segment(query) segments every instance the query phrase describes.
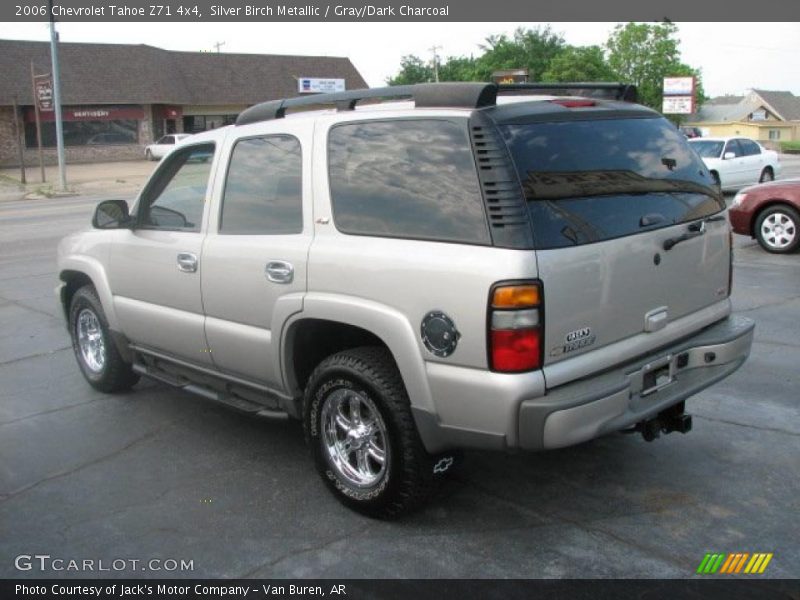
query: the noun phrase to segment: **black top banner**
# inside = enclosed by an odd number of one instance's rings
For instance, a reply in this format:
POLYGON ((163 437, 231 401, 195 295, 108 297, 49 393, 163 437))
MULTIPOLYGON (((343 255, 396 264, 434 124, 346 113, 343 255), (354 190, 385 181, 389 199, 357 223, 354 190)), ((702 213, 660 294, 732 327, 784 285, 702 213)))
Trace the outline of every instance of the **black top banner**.
POLYGON ((346 22, 359 21, 382 22, 485 22, 518 21, 522 22, 567 21, 795 21, 800 15, 797 0, 760 0, 756 5, 745 0, 604 0, 566 0, 533 2, 521 0, 392 0, 371 4, 356 0, 308 0, 295 3, 277 0, 121 0, 112 2, 97 0, 52 0, 52 9, 46 0, 11 0, 0 3, 0 21, 43 21, 52 18, 64 22, 256 22, 346 22))

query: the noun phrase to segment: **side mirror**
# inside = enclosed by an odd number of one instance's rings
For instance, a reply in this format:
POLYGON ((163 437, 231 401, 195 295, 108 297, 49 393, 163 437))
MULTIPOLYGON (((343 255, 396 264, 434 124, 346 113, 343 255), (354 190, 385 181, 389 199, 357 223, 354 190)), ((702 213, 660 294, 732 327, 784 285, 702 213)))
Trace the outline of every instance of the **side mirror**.
POLYGON ((129 227, 132 221, 130 216, 127 202, 123 200, 106 200, 97 205, 92 221, 93 228, 102 229, 119 229, 129 227))
POLYGON ((733 152, 725 152, 723 156, 723 160, 727 160, 732 159, 736 157, 736 154, 733 152))

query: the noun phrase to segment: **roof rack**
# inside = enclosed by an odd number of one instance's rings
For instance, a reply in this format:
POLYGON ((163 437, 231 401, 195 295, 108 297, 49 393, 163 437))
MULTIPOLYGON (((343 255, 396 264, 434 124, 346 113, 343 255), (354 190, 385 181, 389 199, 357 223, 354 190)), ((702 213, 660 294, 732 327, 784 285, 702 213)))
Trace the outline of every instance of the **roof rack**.
POLYGON ((525 92, 540 91, 555 95, 580 95, 636 102, 636 86, 619 83, 541 83, 507 84, 460 82, 448 82, 382 87, 269 101, 249 107, 236 118, 236 125, 242 125, 263 121, 284 118, 288 109, 320 107, 336 107, 339 111, 354 110, 357 104, 363 100, 386 100, 409 99, 414 101, 416 107, 482 108, 495 105, 498 93, 517 95, 525 92))

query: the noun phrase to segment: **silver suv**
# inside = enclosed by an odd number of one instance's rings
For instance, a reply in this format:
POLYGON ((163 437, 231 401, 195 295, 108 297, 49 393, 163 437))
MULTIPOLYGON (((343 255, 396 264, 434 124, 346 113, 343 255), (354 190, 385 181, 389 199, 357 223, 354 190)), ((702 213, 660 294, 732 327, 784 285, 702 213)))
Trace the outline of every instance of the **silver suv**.
POLYGON ((90 230, 64 238, 59 249, 60 296, 80 369, 93 387, 108 393, 130 388, 141 374, 255 414, 301 419, 317 470, 336 497, 350 507, 372 516, 393 517, 421 505, 440 476, 452 470, 458 449, 537 450, 565 447, 620 430, 639 430, 649 441, 662 433, 691 429, 685 399, 734 372, 750 354, 754 322, 731 314, 731 236, 723 202, 707 169, 678 130, 660 115, 631 101, 636 90, 620 84, 518 85, 432 84, 350 92, 263 103, 241 113, 235 125, 196 135, 165 157, 131 208, 119 199, 99 204, 90 230))

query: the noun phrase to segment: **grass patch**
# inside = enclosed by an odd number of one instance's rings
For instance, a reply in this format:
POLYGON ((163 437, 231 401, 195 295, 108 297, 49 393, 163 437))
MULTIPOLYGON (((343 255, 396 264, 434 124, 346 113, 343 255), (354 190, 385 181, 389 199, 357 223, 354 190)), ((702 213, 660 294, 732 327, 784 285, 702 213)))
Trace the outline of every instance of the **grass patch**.
POLYGON ((785 142, 781 142, 780 145, 781 151, 787 153, 800 153, 800 141, 787 141, 785 142))

